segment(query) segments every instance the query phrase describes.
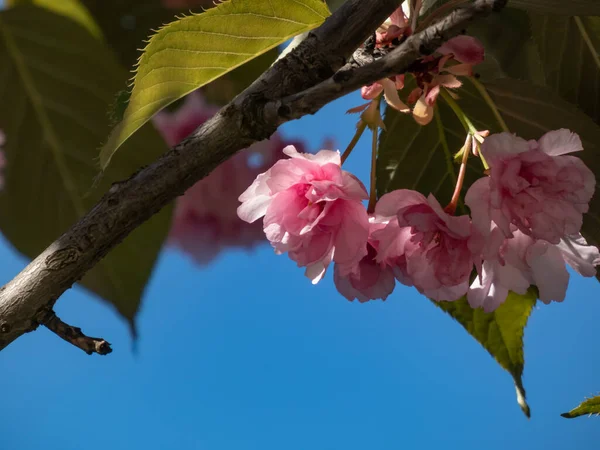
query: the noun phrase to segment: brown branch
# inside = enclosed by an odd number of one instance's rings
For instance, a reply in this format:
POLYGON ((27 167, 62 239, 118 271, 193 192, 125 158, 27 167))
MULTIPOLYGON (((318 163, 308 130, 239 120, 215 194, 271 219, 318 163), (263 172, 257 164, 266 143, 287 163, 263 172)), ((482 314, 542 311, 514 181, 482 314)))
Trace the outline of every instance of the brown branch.
POLYGON ((103 339, 90 337, 83 334, 80 328, 69 325, 61 321, 56 315, 52 309, 43 323, 46 327, 64 340, 81 349, 89 355, 96 353, 100 355, 106 355, 112 352, 112 349, 109 343, 103 339))
POLYGON ((302 92, 297 93, 267 105, 267 116, 271 121, 276 121, 280 124, 306 115, 315 113, 328 103, 375 81, 387 77, 407 72, 420 56, 432 53, 447 40, 459 34, 469 22, 479 17, 486 16, 495 10, 499 10, 505 6, 508 0, 478 0, 473 3, 455 10, 439 22, 420 32, 410 37, 401 45, 383 57, 359 68, 354 64, 348 64, 337 72, 329 79, 302 92))
POLYGON ((349 0, 288 55, 277 62, 245 91, 185 140, 153 163, 123 182, 115 183, 97 204, 83 217, 44 251, 10 282, 0 289, 0 350, 26 332, 33 330, 45 320, 57 299, 132 231, 210 172, 223 161, 254 142, 267 138, 285 121, 316 111, 320 106, 359 86, 358 82, 368 84, 408 66, 420 56, 419 51, 432 51, 432 46, 453 34, 471 18, 505 2, 500 0, 477 0, 471 8, 455 14, 453 19, 437 24, 434 32, 426 30, 381 60, 361 69, 339 72, 351 55, 398 6, 400 0, 349 0))

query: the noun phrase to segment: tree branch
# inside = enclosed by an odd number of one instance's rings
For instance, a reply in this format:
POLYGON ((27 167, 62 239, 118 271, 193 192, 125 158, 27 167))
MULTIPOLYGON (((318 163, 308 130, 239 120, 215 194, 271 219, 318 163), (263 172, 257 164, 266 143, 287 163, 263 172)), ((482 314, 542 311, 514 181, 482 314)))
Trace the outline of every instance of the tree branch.
POLYGON ((271 135, 282 122, 314 112, 326 103, 364 84, 370 84, 388 74, 399 73, 420 57, 420 51, 429 52, 444 39, 452 36, 473 17, 505 4, 505 0, 478 0, 470 7, 434 27, 434 31, 426 30, 408 41, 384 58, 360 69, 340 71, 352 54, 397 7, 400 0, 349 0, 319 27, 309 34, 290 54, 278 61, 246 90, 190 136, 150 165, 123 182, 115 183, 97 204, 83 217, 44 251, 10 282, 0 289, 0 350, 25 333, 46 322, 48 315, 57 299, 132 231, 238 151, 271 135))
POLYGON ((112 352, 112 350, 109 343, 103 339, 90 337, 83 334, 80 328, 71 326, 61 321, 56 315, 52 309, 43 324, 50 330, 66 341, 79 348, 89 355, 96 353, 102 355, 106 355, 112 352))

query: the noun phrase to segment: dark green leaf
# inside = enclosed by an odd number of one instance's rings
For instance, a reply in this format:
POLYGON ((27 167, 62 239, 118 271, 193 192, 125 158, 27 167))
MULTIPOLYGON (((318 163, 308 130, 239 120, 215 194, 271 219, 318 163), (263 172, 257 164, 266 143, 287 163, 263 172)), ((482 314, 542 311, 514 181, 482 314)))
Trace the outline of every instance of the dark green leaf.
POLYGON ((530 13, 532 28, 532 34, 538 46, 543 68, 546 75, 546 84, 568 101, 578 106, 600 125, 600 17, 576 17, 544 16, 530 13))
POLYGON ((562 417, 571 419, 584 415, 600 415, 600 395, 589 399, 587 399, 578 406, 572 410, 566 413, 561 414, 562 417))
POLYGON ((509 6, 535 12, 545 14, 551 14, 573 16, 577 15, 581 16, 590 15, 600 15, 600 2, 597 0, 509 0, 509 6))
POLYGON ((183 12, 166 9, 161 0, 81 0, 86 6, 103 31, 109 45, 117 55, 123 66, 131 69, 141 54, 140 49, 144 47, 144 43, 150 32, 173 20, 176 14, 183 12))
MULTIPOLYGON (((131 148, 121 154, 96 188, 92 190, 93 182, 98 173, 97 150, 108 134, 109 121, 106 113, 127 76, 104 45, 71 19, 34 6, 18 6, 0 13, 0 127, 4 130, 7 140, 4 150, 7 158, 4 189, 0 193, 0 227, 7 238, 19 251, 30 257, 36 256, 90 208, 114 181, 125 179, 141 166, 150 162, 164 151, 164 144, 152 127, 148 126, 128 144, 131 148)), ((83 278, 81 284, 114 305, 129 321, 133 319, 156 258, 169 227, 170 213, 167 209, 134 232, 83 278)))
POLYGON ((522 377, 524 365, 523 338, 524 330, 537 298, 537 292, 531 288, 528 293, 523 296, 510 292, 506 301, 492 313, 486 313, 481 309, 472 309, 465 298, 460 299, 454 302, 432 302, 451 316, 465 328, 467 332, 475 338, 513 378, 517 393, 517 400, 526 417, 530 417, 530 409, 526 401, 525 390, 522 383, 522 377))

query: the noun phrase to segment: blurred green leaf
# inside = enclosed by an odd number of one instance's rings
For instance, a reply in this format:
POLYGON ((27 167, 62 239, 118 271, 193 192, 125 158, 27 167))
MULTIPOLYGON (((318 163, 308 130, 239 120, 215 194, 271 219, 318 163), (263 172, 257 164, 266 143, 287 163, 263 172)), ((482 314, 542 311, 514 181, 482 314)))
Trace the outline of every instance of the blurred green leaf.
POLYGON ((530 418, 530 409, 526 401, 526 396, 522 381, 524 362, 523 342, 524 330, 537 298, 537 292, 531 288, 526 295, 520 295, 510 292, 505 302, 493 312, 487 314, 481 309, 472 309, 465 297, 453 302, 432 302, 462 325, 490 354, 497 361, 500 366, 510 373, 514 381, 519 405, 526 416, 530 418))
MULTIPOLYGON (((156 159, 164 150, 164 142, 150 125, 143 128, 128 144, 129 149, 117 158, 96 189, 91 188, 98 173, 97 150, 109 131, 107 110, 127 75, 115 60, 110 51, 87 31, 68 18, 34 6, 19 6, 0 12, 0 127, 4 130, 7 140, 4 150, 7 159, 4 188, 0 193, 0 229, 19 252, 34 258, 81 217, 115 181, 125 179, 142 166, 156 159)), ((129 236, 82 279, 81 284, 114 305, 128 320, 132 321, 169 226, 171 211, 167 208, 129 236)))
MULTIPOLYGON (((151 32, 172 21, 176 15, 185 12, 164 8, 162 0, 81 0, 101 28, 109 46, 115 52, 123 66, 129 69, 133 67, 141 53, 141 49, 145 46, 144 42, 151 32)), ((46 0, 52 2, 59 2, 63 0, 46 0)))
POLYGON ((543 14, 567 15, 568 16, 600 15, 600 2, 597 0, 509 0, 509 6, 543 14))
POLYGON ((571 419, 584 415, 600 415, 600 395, 589 399, 587 399, 578 406, 572 410, 566 413, 561 414, 562 417, 571 419))
MULTIPOLYGON (((49 10, 57 14, 65 16, 78 23, 85 28, 94 36, 100 39, 103 37, 102 32, 89 12, 86 7, 82 4, 80 0, 6 0, 5 2, 7 7, 12 7, 20 5, 35 5, 49 10)), ((35 32, 35 30, 30 31, 35 32)))
POLYGON ((184 17, 166 26, 151 38, 141 58, 135 77, 131 98, 122 122, 114 128, 100 153, 100 162, 103 168, 108 165, 112 156, 121 145, 157 112, 194 90, 203 86, 235 68, 277 46, 293 36, 309 30, 321 24, 329 14, 326 4, 321 0, 296 0, 292 3, 285 0, 240 0, 225 2, 201 14, 184 17))

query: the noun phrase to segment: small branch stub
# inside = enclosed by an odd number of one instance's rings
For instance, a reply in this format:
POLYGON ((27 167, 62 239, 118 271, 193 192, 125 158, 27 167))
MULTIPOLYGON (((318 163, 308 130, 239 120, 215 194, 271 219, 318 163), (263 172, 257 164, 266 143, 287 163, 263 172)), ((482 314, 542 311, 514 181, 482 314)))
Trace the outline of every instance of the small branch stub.
POLYGON ((60 320, 52 310, 43 324, 43 325, 60 337, 64 340, 81 349, 89 355, 96 353, 100 355, 106 355, 112 352, 112 348, 108 342, 101 338, 89 337, 83 334, 80 328, 69 325, 60 320))

